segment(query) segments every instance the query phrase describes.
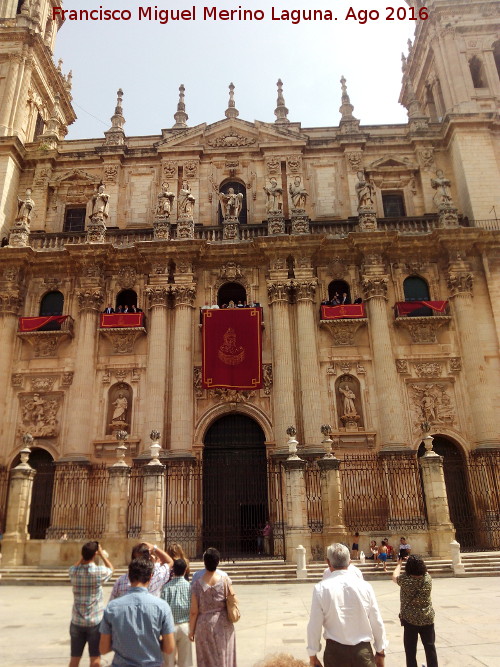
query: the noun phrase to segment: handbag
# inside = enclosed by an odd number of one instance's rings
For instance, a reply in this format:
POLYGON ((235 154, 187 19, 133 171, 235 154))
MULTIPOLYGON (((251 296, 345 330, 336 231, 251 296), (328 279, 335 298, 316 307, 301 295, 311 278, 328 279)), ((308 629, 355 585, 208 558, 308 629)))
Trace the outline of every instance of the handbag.
POLYGON ((241 614, 238 605, 238 600, 234 592, 226 580, 224 584, 226 595, 226 602, 227 612, 228 618, 230 622, 235 623, 239 621, 241 617, 241 614))

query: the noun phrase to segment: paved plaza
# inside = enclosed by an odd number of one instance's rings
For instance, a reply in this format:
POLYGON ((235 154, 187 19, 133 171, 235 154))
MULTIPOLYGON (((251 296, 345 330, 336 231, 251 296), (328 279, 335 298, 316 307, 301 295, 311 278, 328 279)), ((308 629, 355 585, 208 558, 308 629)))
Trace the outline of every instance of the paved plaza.
MULTIPOLYGON (((437 579, 433 580, 433 598, 436 615, 437 644, 440 667, 500 667, 500 576, 487 578, 437 579)), ((21 667, 27 665, 38 667, 56 667, 67 665, 69 658, 69 625, 72 597, 70 586, 4 586, 0 586, 0 666, 5 667, 21 667)), ((287 652, 297 657, 306 658, 306 632, 312 587, 312 583, 240 586, 237 590, 241 602, 242 618, 236 627, 238 667, 251 667, 265 655, 276 652, 287 652)), ((386 667, 401 667, 404 663, 401 627, 398 620, 399 602, 399 589, 390 580, 389 575, 387 580, 372 582, 378 599, 390 642, 386 667)), ((423 651, 418 652, 418 666, 425 664, 423 651)), ((110 654, 102 660, 106 667, 111 661, 110 654)), ((88 665, 87 654, 81 662, 82 667, 88 665)), ((112 588, 107 586, 105 594, 108 598, 112 588)))

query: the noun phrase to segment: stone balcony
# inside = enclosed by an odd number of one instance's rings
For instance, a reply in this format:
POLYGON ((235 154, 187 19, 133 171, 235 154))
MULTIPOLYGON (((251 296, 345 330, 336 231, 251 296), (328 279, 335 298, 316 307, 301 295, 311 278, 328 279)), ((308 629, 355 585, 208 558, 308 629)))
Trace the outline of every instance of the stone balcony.
MULTIPOLYGON (((37 330, 25 331, 19 330, 16 335, 22 340, 26 341, 33 347, 35 357, 55 357, 59 346, 62 341, 68 338, 73 338, 74 319, 70 316, 65 316, 65 319, 57 326, 60 328, 55 328, 51 330, 37 330)), ((20 318, 20 320, 39 320, 43 318, 20 318)))

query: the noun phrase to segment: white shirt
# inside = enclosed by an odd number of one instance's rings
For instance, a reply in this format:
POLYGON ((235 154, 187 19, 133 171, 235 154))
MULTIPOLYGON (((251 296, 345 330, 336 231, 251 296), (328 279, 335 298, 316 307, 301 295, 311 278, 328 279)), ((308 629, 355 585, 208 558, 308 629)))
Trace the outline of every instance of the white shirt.
MULTIPOLYGON (((364 579, 363 575, 360 569, 352 563, 350 563, 347 570, 348 573, 354 575, 360 579, 364 579)), ((322 580, 328 579, 333 573, 333 571, 328 567, 324 570, 322 580)))
POLYGON ((374 641, 376 652, 383 651, 388 645, 385 630, 373 589, 369 583, 351 574, 346 570, 335 570, 328 578, 315 585, 313 593, 310 618, 307 630, 308 644, 307 649, 309 656, 316 655, 321 651, 321 631, 324 626, 324 638, 336 641, 345 645, 355 645, 361 642, 369 642, 374 641))

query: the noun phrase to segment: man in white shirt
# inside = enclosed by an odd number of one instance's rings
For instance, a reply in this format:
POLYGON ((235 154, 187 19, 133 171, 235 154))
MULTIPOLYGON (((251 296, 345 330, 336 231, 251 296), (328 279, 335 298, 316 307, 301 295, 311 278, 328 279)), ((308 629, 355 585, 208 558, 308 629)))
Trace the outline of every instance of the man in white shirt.
POLYGON ((321 648, 321 633, 323 626, 326 643, 324 657, 324 667, 384 667, 385 657, 385 649, 388 644, 383 623, 373 589, 370 584, 348 572, 350 557, 349 549, 341 544, 332 544, 327 551, 327 558, 332 575, 314 586, 310 618, 307 631, 308 641, 307 648, 311 667, 323 667, 317 656, 321 648), (371 644, 373 638, 376 654, 373 655, 371 644))

